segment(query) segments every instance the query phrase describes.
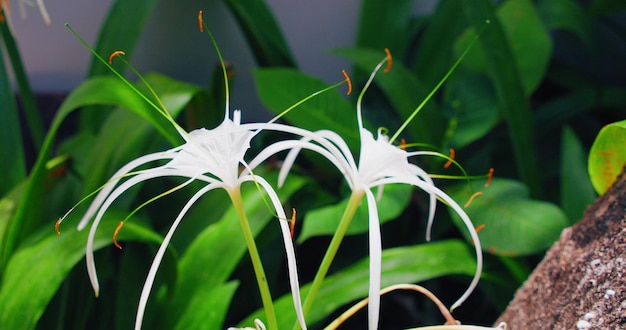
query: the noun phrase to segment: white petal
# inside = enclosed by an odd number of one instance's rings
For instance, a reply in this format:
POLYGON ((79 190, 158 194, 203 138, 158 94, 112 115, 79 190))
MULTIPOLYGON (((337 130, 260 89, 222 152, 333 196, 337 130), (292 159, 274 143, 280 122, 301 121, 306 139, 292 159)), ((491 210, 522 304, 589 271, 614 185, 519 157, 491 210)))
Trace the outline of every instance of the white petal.
POLYGON ((174 233, 184 216, 192 205, 193 206, 198 199, 210 190, 221 187, 221 183, 214 183, 206 186, 201 189, 192 196, 182 209, 172 224, 159 248, 149 271, 141 293, 138 309, 136 317, 135 328, 137 330, 141 329, 143 317, 150 293, 160 264, 174 233))
POLYGON ((382 249, 380 226, 375 197, 369 189, 365 191, 368 203, 369 225, 369 243, 370 265, 369 299, 368 310, 368 326, 370 330, 376 330, 378 327, 380 303, 381 269, 382 249))
POLYGON ((290 228, 286 220, 287 219, 281 203, 275 191, 267 181, 261 177, 257 176, 246 176, 241 178, 244 181, 253 181, 261 185, 268 194, 277 214, 279 218, 279 223, 285 249, 287 256, 288 269, 293 302, 299 324, 300 324, 301 329, 306 330, 307 329, 302 308, 302 306, 296 258, 291 235, 290 228))

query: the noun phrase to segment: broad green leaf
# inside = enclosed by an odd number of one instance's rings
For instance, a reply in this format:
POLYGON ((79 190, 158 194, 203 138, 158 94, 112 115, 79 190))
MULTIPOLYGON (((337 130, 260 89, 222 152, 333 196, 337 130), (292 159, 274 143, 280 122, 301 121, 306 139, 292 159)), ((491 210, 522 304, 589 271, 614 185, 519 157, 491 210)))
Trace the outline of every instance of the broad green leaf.
POLYGON ((222 328, 232 298, 239 283, 236 281, 232 281, 223 285, 215 287, 207 292, 198 292, 193 296, 185 313, 179 320, 176 325, 175 329, 185 330, 190 329, 203 329, 210 330, 222 328))
POLYGON ((449 143, 453 148, 461 148, 473 142, 487 134, 500 121, 500 116, 496 105, 497 101, 496 96, 490 81, 486 80, 484 76, 476 74, 470 74, 450 82, 447 91, 447 98, 455 110, 450 132, 451 136, 449 143))
MULTIPOLYGON (((566 216, 560 208, 548 202, 530 199, 528 189, 520 182, 507 179, 498 179, 494 178, 490 186, 482 190, 483 194, 476 197, 465 210, 473 223, 475 227, 485 225, 479 234, 480 241, 484 250, 494 254, 509 256, 518 256, 536 253, 544 250, 557 240, 561 232, 569 223, 566 216)), ((466 202, 473 193, 469 184, 463 184, 450 189, 448 194, 459 202, 466 202)), ((456 213, 449 211, 462 232, 467 235, 465 227, 456 213)))
MULTIPOLYGON (((404 283, 415 283, 447 275, 462 275, 473 276, 476 265, 474 257, 469 250, 467 245, 457 240, 450 240, 433 243, 384 250, 382 256, 382 268, 381 287, 404 283)), ((321 321, 342 306, 357 299, 363 298, 368 295, 369 276, 369 259, 366 258, 328 277, 321 288, 310 312, 306 318, 308 324, 311 325, 321 321)), ((295 323, 295 315, 291 295, 287 294, 275 301, 275 308, 277 313, 279 328, 284 329, 290 328, 295 323)), ((240 323, 241 325, 252 324, 254 318, 262 317, 264 311, 258 311, 240 323)), ((306 285, 301 288, 301 293, 305 296, 311 285, 306 285)))
POLYGON ((626 153, 623 148, 626 143, 626 120, 614 123, 606 126, 599 132, 591 148, 589 155, 588 171, 593 185, 598 194, 603 195, 614 183, 626 164, 626 153))
POLYGON ((225 2, 237 20, 239 25, 242 29, 259 65, 267 66, 295 67, 296 64, 279 27, 265 1, 261 0, 226 0, 225 2))
MULTIPOLYGON (((343 214, 347 206, 348 199, 344 199, 339 203, 307 212, 303 221, 303 228, 298 240, 299 244, 311 237, 323 235, 332 235, 337 229, 343 214)), ((405 185, 386 185, 381 200, 377 202, 378 214, 381 225, 382 224, 398 217, 408 204, 412 193, 413 187, 405 185)), ((359 206, 355 215, 347 231, 347 235, 354 234, 360 234, 368 231, 368 213, 367 204, 364 200, 359 206)))
MULTIPOLYGON (((85 247, 89 230, 79 232, 70 226, 62 226, 60 237, 55 236, 51 222, 50 233, 34 244, 26 246, 13 255, 7 266, 0 291, 0 329, 34 329, 37 322, 43 313, 48 303, 58 289, 68 273, 85 256, 85 247)), ((128 222, 119 233, 118 240, 160 243, 162 237, 146 228, 142 227, 133 222, 128 222)), ((100 224, 94 243, 94 251, 112 243, 112 234, 119 223, 120 215, 113 212, 107 212, 104 221, 100 224)))
POLYGON ((403 58, 408 44, 409 31, 413 1, 407 0, 384 1, 374 0, 365 0, 362 2, 357 35, 357 45, 364 48, 379 49, 389 48, 391 52, 403 58))
POLYGON ((592 46, 592 34, 591 21, 579 3, 573 0, 542 0, 537 2, 537 12, 546 25, 548 29, 560 29, 571 32, 582 40, 588 46, 592 46))
MULTIPOLYGON (((175 294, 167 306, 168 313, 166 323, 168 327, 172 326, 177 322, 177 318, 184 314, 190 317, 191 312, 189 303, 197 296, 209 303, 216 299, 222 299, 222 296, 208 296, 204 295, 225 283, 246 252, 247 248, 235 210, 231 207, 219 222, 211 225, 197 235, 195 239, 181 257, 179 264, 179 279, 175 294)), ((270 213, 258 190, 252 184, 242 191, 245 209, 254 235, 257 235, 269 222, 278 229, 277 220, 270 213)), ((294 176, 290 176, 283 187, 278 191, 280 198, 287 198, 297 190, 304 185, 305 181, 294 176)))
MULTIPOLYGON (((31 173, 31 179, 25 190, 22 202, 18 208, 16 214, 9 227, 0 252, 0 273, 18 241, 29 233, 42 218, 40 212, 40 206, 42 201, 44 184, 46 173, 45 165, 50 155, 57 132, 65 118, 73 111, 84 106, 105 104, 122 107, 138 114, 153 125, 174 145, 178 145, 182 139, 166 119, 156 113, 155 109, 147 105, 146 101, 119 79, 115 77, 97 77, 86 81, 78 87, 65 99, 53 121, 31 173)), ((155 76, 157 93, 163 91, 162 99, 166 105, 174 103, 181 106, 197 91, 196 87, 165 78, 161 76, 155 76)))
MULTIPOLYGON (((283 117, 289 122, 299 127, 313 131, 325 129, 333 131, 342 136, 349 145, 356 148, 360 145, 355 107, 349 104, 338 92, 328 91, 310 99, 288 113, 283 117)), ((327 87, 327 84, 317 79, 293 69, 278 68, 280 69, 258 69, 254 71, 254 76, 258 95, 263 103, 271 112, 278 114, 310 95, 327 87)))
MULTIPOLYGON (((526 96, 531 95, 539 85, 543 79, 549 63, 552 51, 552 44, 548 34, 539 17, 531 0, 509 0, 502 3, 497 10, 497 16, 506 37, 506 42, 512 55, 508 60, 515 64, 526 96)), ((483 49, 477 48, 469 53, 463 64, 480 71, 485 71, 490 60, 486 53, 486 44, 483 49)), ((457 43, 457 53, 461 53, 475 36, 475 30, 468 30, 457 43)), ((496 29, 491 24, 487 29, 496 29)), ((487 37, 488 31, 483 34, 487 37)))
MULTIPOLYGON (((533 197, 539 198, 543 193, 541 188, 532 132, 533 132, 531 111, 525 93, 523 79, 520 74, 519 69, 514 60, 515 56, 503 27, 490 0, 477 0, 470 2, 462 2, 465 13, 475 30, 485 28, 479 39, 484 54, 489 75, 493 82, 497 93, 499 109, 507 122, 512 143, 512 148, 520 178, 527 184, 533 197), (490 21, 489 25, 485 27, 486 20, 490 21)), ((477 46, 468 55, 481 50, 477 46)), ((527 2, 527 0, 520 0, 520 2, 527 2)))
POLYGON ((581 219, 586 208, 593 203, 596 198, 596 194, 590 180, 586 165, 588 157, 582 145, 572 129, 568 127, 564 127, 562 135, 561 160, 561 187, 560 191, 561 199, 561 206, 570 221, 571 225, 581 219))
MULTIPOLYGON (((24 148, 18 112, 12 86, 9 79, 9 74, 6 70, 7 66, 4 62, 4 56, 0 52, 0 101, 0 117, 2 121, 2 127, 0 131, 0 170, 0 197, 7 193, 15 186, 26 178, 26 168, 24 152, 24 148)), ((0 22, 3 26, 7 24, 3 22, 0 22)))
MULTIPOLYGON (((388 73, 379 72, 374 81, 384 92, 388 100, 393 106, 398 118, 396 118, 397 127, 388 127, 392 135, 405 119, 407 119, 424 99, 430 91, 429 87, 425 87, 411 71, 396 60, 388 73)), ((407 128, 415 142, 439 145, 444 129, 442 117, 436 106, 429 102, 421 112, 407 128)), ((351 48, 335 49, 333 53, 346 58, 353 62, 357 68, 366 72, 371 72, 379 61, 385 58, 384 52, 365 49, 351 48)), ((370 112, 371 117, 379 116, 379 114, 370 112)), ((387 109, 381 109, 382 113, 390 111, 387 109)), ((366 97, 364 107, 368 106, 366 97)))

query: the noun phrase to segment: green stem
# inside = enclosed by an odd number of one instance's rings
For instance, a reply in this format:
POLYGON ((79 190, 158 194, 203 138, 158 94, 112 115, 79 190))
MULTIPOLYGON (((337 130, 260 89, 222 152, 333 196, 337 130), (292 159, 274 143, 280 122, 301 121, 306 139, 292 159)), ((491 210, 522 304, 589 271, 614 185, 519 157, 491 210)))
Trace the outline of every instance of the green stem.
MULTIPOLYGON (((334 234, 314 279, 310 289, 308 292, 303 305, 303 312, 305 319, 313 304, 313 302, 327 274, 331 264, 335 257, 340 245, 355 214, 364 194, 364 190, 354 190, 351 195, 346 208, 343 214, 338 227, 334 234)), ((299 329, 299 324, 296 322, 293 329, 299 329)))
POLYGON ((0 31, 14 74, 19 90, 21 100, 26 120, 28 124, 36 152, 40 151, 44 138, 44 126, 37 107, 34 94, 32 90, 25 71, 18 48, 12 33, 6 23, 0 23, 0 31))
POLYGON ((255 273, 256 278, 267 319, 267 327, 271 330, 277 330, 278 326, 276 316, 270 291, 265 273, 257 247, 255 241, 254 236, 251 229, 244 209, 240 188, 238 187, 231 190, 227 189, 229 195, 237 213, 240 221, 241 226, 255 273))

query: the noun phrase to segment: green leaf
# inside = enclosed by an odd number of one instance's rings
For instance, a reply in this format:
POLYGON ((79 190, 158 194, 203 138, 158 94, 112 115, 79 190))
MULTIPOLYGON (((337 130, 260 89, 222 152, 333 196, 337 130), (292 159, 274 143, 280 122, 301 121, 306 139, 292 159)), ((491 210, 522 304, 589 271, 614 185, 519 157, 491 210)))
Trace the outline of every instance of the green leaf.
POLYGON ((571 32, 582 40, 588 46, 592 46, 592 33, 591 21, 583 9, 578 2, 571 0, 542 0, 537 2, 537 11, 546 26, 550 29, 559 29, 571 32))
MULTIPOLYGON (((0 247, 0 273, 13 250, 18 242, 30 233, 43 219, 41 215, 41 207, 47 172, 45 165, 50 155, 57 132, 66 117, 75 110, 84 106, 104 104, 118 106, 133 111, 154 125, 172 144, 179 145, 181 138, 172 125, 162 116, 156 113, 155 109, 147 105, 146 101, 121 80, 115 77, 98 77, 87 80, 73 91, 65 100, 58 111, 52 123, 36 162, 30 175, 30 180, 15 216, 11 222, 0 247)), ((157 92, 164 91, 162 97, 165 105, 184 101, 196 92, 196 87, 171 80, 169 84, 154 83, 157 92)))
POLYGON ((26 168, 24 156, 24 148, 17 107, 15 99, 4 60, 4 56, 0 52, 0 101, 0 118, 2 118, 2 129, 0 129, 0 159, 2 159, 0 165, 0 197, 8 192, 16 185, 26 178, 26 168))
MULTIPOLYGON (((206 294, 225 283, 246 252, 247 248, 236 212, 232 206, 219 222, 211 225, 198 234, 187 250, 183 253, 179 263, 179 280, 174 296, 169 302, 167 306, 166 324, 168 328, 175 324, 180 316, 192 317, 193 311, 189 301, 194 301, 196 296, 210 304, 223 298, 222 296, 207 296, 206 294)), ((266 205, 259 192, 253 184, 242 190, 244 205, 253 234, 256 235, 269 223, 278 221, 268 211, 266 205)), ((304 185, 305 181, 295 176, 290 176, 283 187, 278 192, 282 198, 287 198, 297 190, 304 185)), ((199 319, 207 316, 199 314, 193 314, 199 319)), ((273 223, 277 228, 278 224, 273 223)))
POLYGON ((295 62, 279 27, 265 1, 261 0, 227 0, 226 3, 242 29, 259 65, 264 66, 272 66, 295 67, 295 62))
POLYGON ((561 197, 561 207, 567 215, 572 225, 581 219, 586 208, 593 203, 596 198, 596 194, 590 180, 586 165, 588 158, 584 149, 574 132, 570 127, 564 127, 562 135, 561 162, 561 187, 560 191, 561 197))
POLYGON ((595 140, 591 148, 589 155, 588 171, 593 185, 598 194, 603 195, 614 183, 626 164, 626 152, 624 152, 624 146, 626 143, 626 120, 610 124, 602 128, 595 140))
MULTIPOLYGON (((329 91, 316 96, 300 105, 285 115, 285 119, 296 126, 312 131, 323 130, 331 130, 342 136, 348 145, 355 149, 360 145, 355 107, 351 106, 338 92, 329 91)), ((294 69, 276 68, 278 69, 258 69, 254 71, 257 92, 262 102, 271 112, 278 114, 313 93, 328 87, 328 84, 294 69)))
POLYGON ((413 5, 413 1, 407 0, 383 1, 375 0, 364 0, 361 6, 361 10, 358 27, 357 44, 359 47, 382 50, 386 48, 401 58, 404 56, 408 43, 410 20, 411 22, 411 10, 413 5))
MULTIPOLYGON (((69 226, 61 228, 62 233, 58 238, 50 225, 49 234, 35 244, 26 246, 13 255, 7 266, 0 291, 0 328, 7 329, 34 329, 37 322, 43 313, 48 303, 58 289, 68 273, 84 256, 88 233, 87 229, 80 232, 69 226)), ((142 227, 133 222, 128 222, 119 234, 119 240, 161 243, 161 237, 147 228, 142 227)), ((114 212, 108 212, 99 227, 94 243, 94 251, 112 243, 112 234, 119 223, 121 215, 114 212)))
MULTIPOLYGON (((548 202, 529 199, 528 189, 520 182, 507 179, 498 179, 494 178, 490 186, 482 191, 482 195, 476 197, 465 210, 473 223, 475 227, 485 225, 479 234, 480 241, 484 250, 494 254, 509 256, 518 256, 536 253, 544 250, 557 240, 561 232, 568 224, 567 216, 556 206, 548 202)), ((466 201, 473 192, 470 185, 465 184, 450 188, 449 195, 458 201, 466 201)), ((451 210, 450 213, 462 232, 467 235, 465 227, 456 213, 451 210)))
MULTIPOLYGON (((303 221, 303 228, 298 240, 299 244, 311 237, 323 235, 332 235, 337 229, 343 214, 348 204, 348 199, 344 199, 339 203, 307 212, 303 221)), ((384 187, 384 192, 381 200, 377 202, 378 213, 380 223, 382 224, 398 217, 407 206, 410 200, 412 187, 405 185, 388 185, 384 187)), ((351 235, 363 233, 368 231, 368 216, 367 203, 363 202, 359 206, 355 215, 347 230, 346 234, 351 235)))
POLYGON ((237 281, 232 281, 223 285, 215 287, 207 292, 198 292, 190 299, 188 308, 177 323, 175 329, 204 329, 209 330, 222 328, 232 298, 239 284, 237 281))
MULTIPOLYGON (((525 94, 524 85, 519 71, 521 68, 516 65, 514 53, 509 43, 505 30, 495 12, 490 0, 478 0, 471 2, 462 2, 465 13, 476 30, 484 27, 487 19, 491 23, 486 27, 479 40, 486 59, 486 65, 489 75, 493 82, 497 93, 499 109, 503 114, 509 128, 512 144, 512 148, 520 178, 527 184, 532 195, 537 198, 543 194, 540 181, 533 140, 533 132, 531 111, 525 94)), ((468 55, 481 50, 477 46, 468 55)), ((536 17, 528 20, 532 23, 537 20, 536 17)), ((528 16, 529 14, 520 13, 521 16, 528 16)), ((528 0, 520 0, 519 2, 528 2, 528 0)))
MULTIPOLYGON (((544 78, 550 60, 552 49, 552 44, 548 34, 535 9, 531 0, 508 0, 499 6, 496 14, 506 38, 512 56, 508 59, 515 64, 526 96, 532 94, 544 78)), ((464 65, 479 71, 486 71, 489 59, 485 53, 483 47, 471 51, 464 61, 464 65)), ((475 30, 468 30, 457 42, 456 49, 459 54, 464 50, 475 35, 475 30)), ((495 26, 489 25, 486 30, 495 29, 495 26)), ((485 31, 485 38, 489 32, 485 31)))
POLYGON ((496 105, 497 99, 492 85, 483 75, 469 74, 461 78, 451 81, 447 90, 447 97, 455 111, 455 115, 452 120, 454 124, 450 133, 451 137, 449 144, 455 148, 461 148, 473 142, 487 134, 500 121, 500 116, 496 105))
MULTIPOLYGON (((384 250, 382 254, 382 268, 381 287, 404 283, 415 283, 443 276, 457 274, 473 276, 476 265, 474 259, 466 244, 456 240, 450 240, 439 242, 384 250)), ((307 317, 307 324, 314 324, 321 321, 342 306, 350 302, 367 296, 369 283, 369 260, 367 258, 328 277, 318 293, 315 303, 307 317)), ((295 314, 291 295, 287 294, 275 301, 275 308, 277 313, 279 328, 286 329, 293 325, 295 321, 295 314)), ((262 317, 263 311, 256 312, 240 323, 241 325, 251 324, 255 318, 262 317)), ((301 287, 301 292, 304 297, 311 285, 301 287)))

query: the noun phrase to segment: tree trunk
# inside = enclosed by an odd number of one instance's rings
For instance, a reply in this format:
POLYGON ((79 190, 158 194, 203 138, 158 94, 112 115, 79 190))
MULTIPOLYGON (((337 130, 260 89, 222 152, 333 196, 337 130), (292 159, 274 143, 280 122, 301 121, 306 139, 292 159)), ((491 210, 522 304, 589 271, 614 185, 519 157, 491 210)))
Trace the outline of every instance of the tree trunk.
POLYGON ((563 231, 558 242, 553 245, 544 258, 525 283, 518 291, 512 301, 496 323, 506 322, 509 329, 626 329, 626 174, 622 173, 615 185, 587 209, 581 221, 563 231))

